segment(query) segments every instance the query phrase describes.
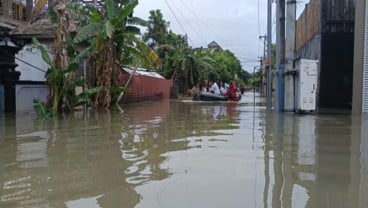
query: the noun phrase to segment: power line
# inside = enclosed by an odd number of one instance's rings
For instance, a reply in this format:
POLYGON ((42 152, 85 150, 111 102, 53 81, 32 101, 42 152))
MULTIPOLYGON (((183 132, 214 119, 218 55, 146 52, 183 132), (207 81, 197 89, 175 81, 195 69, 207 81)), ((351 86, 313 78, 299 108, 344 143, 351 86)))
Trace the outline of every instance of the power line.
POLYGON ((199 35, 201 34, 199 33, 198 32, 193 26, 194 25, 190 23, 185 16, 181 11, 176 5, 173 0, 172 2, 173 6, 174 6, 183 18, 184 20, 188 25, 196 34, 203 43, 207 43, 204 40, 203 36, 199 35))
MULTIPOLYGON (((192 9, 190 9, 188 5, 183 2, 185 1, 181 0, 180 1, 181 3, 188 8, 189 8, 189 9, 194 15, 194 17, 198 20, 198 24, 199 23, 206 28, 213 36, 213 34, 217 34, 213 29, 213 28, 209 26, 199 17, 195 11, 194 6, 193 8, 193 3, 192 5, 192 9)), ((214 38, 217 38, 215 39, 221 42, 226 45, 228 45, 226 46, 232 50, 235 49, 229 44, 227 44, 227 42, 223 40, 225 39, 219 38, 218 36, 214 38)))
POLYGON ((42 72, 46 73, 46 71, 40 68, 25 61, 16 57, 15 58, 15 59, 21 62, 34 68, 37 70, 41 71, 42 72))
MULTIPOLYGON (((170 5, 168 4, 167 0, 164 0, 164 1, 168 7, 171 12, 178 23, 180 27, 183 31, 186 35, 186 32, 184 28, 177 17, 170 5)), ((192 43, 190 44, 194 45, 191 39, 189 37, 188 40, 192 43)))

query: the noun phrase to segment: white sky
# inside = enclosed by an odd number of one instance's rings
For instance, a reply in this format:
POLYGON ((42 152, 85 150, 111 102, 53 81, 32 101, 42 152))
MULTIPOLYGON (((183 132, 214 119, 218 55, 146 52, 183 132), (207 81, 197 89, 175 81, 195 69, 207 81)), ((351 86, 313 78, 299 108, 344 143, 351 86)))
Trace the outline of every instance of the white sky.
MULTIPOLYGON (((142 18, 147 19, 149 15, 149 11, 155 9, 161 9, 165 20, 170 22, 170 28, 173 32, 181 34, 187 34, 189 38, 189 44, 194 47, 206 47, 208 43, 214 40, 224 49, 230 49, 240 59, 245 70, 252 72, 254 67, 260 65, 257 61, 263 54, 263 43, 258 37, 266 34, 267 8, 267 0, 175 0, 139 0, 139 4, 134 11, 134 15, 142 18)), ((275 18, 273 18, 273 36, 275 33, 275 18)), ((298 5, 299 8, 304 8, 304 5, 298 5)))

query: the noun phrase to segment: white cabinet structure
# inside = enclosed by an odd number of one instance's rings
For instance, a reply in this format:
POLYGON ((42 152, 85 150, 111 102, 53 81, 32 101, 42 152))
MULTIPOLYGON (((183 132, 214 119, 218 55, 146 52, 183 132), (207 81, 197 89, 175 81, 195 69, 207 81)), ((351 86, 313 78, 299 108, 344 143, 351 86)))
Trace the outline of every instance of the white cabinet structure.
POLYGON ((318 61, 305 59, 301 59, 297 61, 296 67, 297 65, 296 87, 296 112, 315 111, 317 104, 316 100, 317 96, 317 91, 318 69, 318 61))

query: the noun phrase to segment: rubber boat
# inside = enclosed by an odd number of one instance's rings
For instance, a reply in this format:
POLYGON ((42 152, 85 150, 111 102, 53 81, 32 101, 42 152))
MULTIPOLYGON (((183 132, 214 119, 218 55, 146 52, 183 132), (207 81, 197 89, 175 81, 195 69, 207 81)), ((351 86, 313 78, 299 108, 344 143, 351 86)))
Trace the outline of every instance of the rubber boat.
MULTIPOLYGON (((194 101, 231 101, 228 97, 220 95, 217 95, 213 93, 207 92, 201 92, 199 93, 194 95, 193 98, 194 101)), ((241 97, 240 95, 238 100, 235 101, 239 101, 241 97)))

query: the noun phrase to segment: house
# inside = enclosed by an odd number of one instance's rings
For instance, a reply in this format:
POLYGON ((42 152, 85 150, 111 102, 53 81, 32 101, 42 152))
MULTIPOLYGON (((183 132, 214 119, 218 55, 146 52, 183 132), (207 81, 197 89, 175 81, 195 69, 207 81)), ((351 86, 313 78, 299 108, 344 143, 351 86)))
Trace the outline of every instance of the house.
POLYGON ((330 108, 351 109, 353 85, 353 71, 354 45, 355 0, 338 1, 316 0, 310 0, 302 13, 296 23, 296 41, 295 45, 296 49, 295 54, 297 59, 311 59, 319 61, 319 82, 317 88, 317 104, 319 108, 330 108))
POLYGON ((215 41, 210 42, 207 46, 208 48, 213 50, 222 51, 222 49, 220 45, 215 41))
POLYGON ((2 32, 0 34, 0 41, 9 40, 13 43, 17 49, 17 51, 11 54, 13 55, 2 61, 12 62, 14 66, 14 70, 19 73, 19 77, 12 82, 12 91, 7 91, 4 81, 0 85, 0 98, 2 105, 0 103, 0 111, 11 112, 15 111, 20 112, 33 110, 33 100, 38 99, 45 101, 48 93, 48 89, 45 82, 45 74, 48 69, 48 65, 42 60, 40 51, 36 47, 32 45, 31 41, 32 37, 38 38, 48 51, 51 51, 54 34, 54 28, 46 13, 44 13, 35 18, 30 21, 22 21, 25 19, 18 20, 14 13, 7 17, 0 15, 0 28, 2 32))
POLYGON ((39 99, 45 101, 48 91, 45 81, 45 74, 48 68, 47 64, 43 62, 40 51, 31 44, 31 38, 34 37, 38 38, 50 52, 53 36, 53 26, 45 13, 39 13, 46 8, 48 4, 52 5, 54 1, 48 0, 40 0, 36 1, 30 0, 15 1, 9 0, 2 0, 0 6, 0 41, 5 42, 10 42, 14 44, 13 50, 3 49, 2 54, 6 53, 12 56, 7 56, 3 62, 7 62, 7 66, 12 63, 14 73, 19 74, 19 76, 11 80, 11 83, 5 83, 3 80, 0 84, 0 111, 11 112, 15 111, 20 112, 33 110, 33 99, 39 99))
MULTIPOLYGON (((8 60, 13 62, 13 66, 12 70, 20 74, 13 83, 14 87, 9 87, 16 90, 10 94, 14 94, 14 98, 12 102, 5 94, 9 94, 1 83, 0 90, 0 112, 26 111, 33 110, 33 100, 38 99, 42 101, 46 101, 48 92, 48 88, 45 82, 46 81, 45 74, 49 67, 42 59, 41 53, 32 43, 32 38, 36 37, 49 53, 52 58, 55 33, 55 29, 49 18, 47 13, 42 11, 46 8, 47 4, 54 1, 40 0, 35 2, 31 15, 31 20, 27 21, 18 21, 14 13, 10 13, 7 17, 1 15, 0 27, 2 32, 0 36, 0 41, 5 38, 9 38, 18 43, 17 47, 19 50, 8 60)), ((143 97, 150 97, 151 95, 148 96, 152 90, 156 88, 156 85, 152 85, 143 92, 143 97)), ((100 1, 90 1, 84 0, 83 3, 95 3, 100 6, 104 2, 100 1)), ((76 31, 76 26, 70 23, 68 29, 71 33, 76 31)), ((156 90, 154 96, 160 96, 167 97, 166 94, 156 90)), ((85 68, 83 65, 87 62, 84 62, 80 68, 85 68)), ((135 76, 133 76, 133 86, 134 84, 135 76)), ((77 76, 83 73, 77 72, 77 76)), ((25 12, 23 3, 23 7, 22 11, 25 12)), ((147 78, 146 81, 151 79, 147 78)), ((9 1, 6 1, 8 5, 9 1)))

